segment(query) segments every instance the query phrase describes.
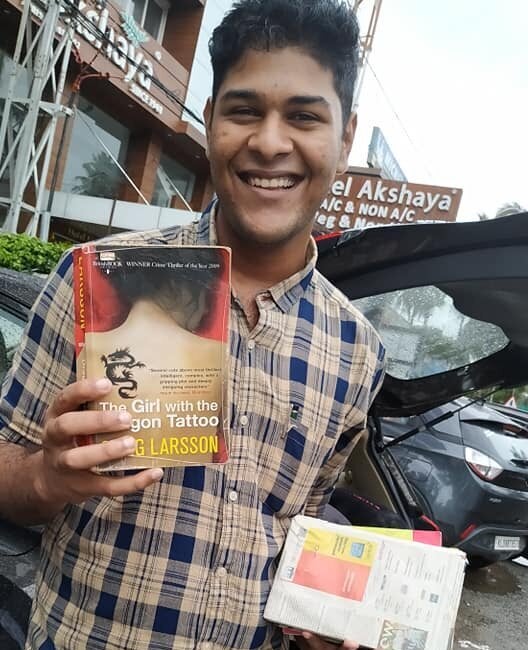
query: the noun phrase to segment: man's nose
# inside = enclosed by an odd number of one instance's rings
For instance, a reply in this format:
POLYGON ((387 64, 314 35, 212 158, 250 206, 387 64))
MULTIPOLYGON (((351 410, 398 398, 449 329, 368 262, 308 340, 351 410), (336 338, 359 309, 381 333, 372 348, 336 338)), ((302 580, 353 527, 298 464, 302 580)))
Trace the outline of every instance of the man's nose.
POLYGON ((288 126, 278 115, 270 115, 265 117, 256 124, 254 130, 248 140, 248 146, 250 150, 260 155, 265 159, 272 159, 276 156, 290 153, 293 149, 293 144, 288 126))

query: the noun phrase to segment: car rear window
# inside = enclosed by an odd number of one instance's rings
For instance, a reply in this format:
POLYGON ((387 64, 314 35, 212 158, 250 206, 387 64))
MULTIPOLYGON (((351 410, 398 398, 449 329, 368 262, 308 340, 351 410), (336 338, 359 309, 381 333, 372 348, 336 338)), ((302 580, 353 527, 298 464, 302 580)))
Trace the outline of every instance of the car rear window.
POLYGON ((401 290, 355 300, 354 304, 371 322, 378 331, 387 350, 389 374, 399 379, 409 380, 441 373, 461 367, 492 355, 507 346, 509 341, 503 331, 495 325, 468 317, 457 310, 451 297, 433 285, 401 290))

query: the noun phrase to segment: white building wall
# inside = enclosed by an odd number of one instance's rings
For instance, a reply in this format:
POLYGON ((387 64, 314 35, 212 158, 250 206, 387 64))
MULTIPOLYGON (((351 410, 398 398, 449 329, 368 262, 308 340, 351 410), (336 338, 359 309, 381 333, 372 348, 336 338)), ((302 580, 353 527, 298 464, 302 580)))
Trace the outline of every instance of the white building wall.
POLYGON ((200 217, 200 213, 179 209, 167 208, 117 200, 74 194, 59 191, 54 194, 50 216, 82 222, 105 226, 110 224, 116 228, 127 230, 147 230, 187 224, 200 217))

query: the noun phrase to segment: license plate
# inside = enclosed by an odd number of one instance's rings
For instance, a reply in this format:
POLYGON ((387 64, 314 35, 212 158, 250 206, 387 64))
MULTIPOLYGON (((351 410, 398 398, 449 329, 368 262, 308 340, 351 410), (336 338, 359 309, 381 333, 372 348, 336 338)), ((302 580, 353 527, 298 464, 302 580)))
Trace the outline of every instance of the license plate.
POLYGON ((495 550, 521 550, 521 538, 519 537, 499 536, 495 536, 495 540, 494 547, 495 550))

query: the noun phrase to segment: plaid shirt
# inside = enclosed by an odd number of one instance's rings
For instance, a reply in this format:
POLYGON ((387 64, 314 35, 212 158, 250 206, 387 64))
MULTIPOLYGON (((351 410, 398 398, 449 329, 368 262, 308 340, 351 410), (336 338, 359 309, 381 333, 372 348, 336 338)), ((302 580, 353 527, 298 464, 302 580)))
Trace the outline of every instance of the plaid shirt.
MULTIPOLYGON (((232 297, 230 342, 231 368, 230 460, 225 466, 166 468, 163 480, 141 492, 118 498, 93 498, 80 505, 69 506, 48 524, 43 535, 41 562, 26 648, 34 650, 164 650, 286 648, 287 642, 277 628, 263 620, 262 615, 280 551, 292 517, 298 513, 320 516, 344 463, 365 423, 368 409, 380 385, 383 372, 383 349, 373 328, 315 268, 316 252, 312 241, 309 261, 303 270, 256 297, 260 315, 257 325, 251 331, 238 301, 232 297)), ((20 444, 39 443, 46 410, 60 388, 75 380, 71 254, 65 255, 36 304, 26 334, 3 389, 0 436, 20 444)), ((207 211, 199 222, 189 226, 116 238, 121 241, 188 244, 216 243, 214 219, 207 211)))

